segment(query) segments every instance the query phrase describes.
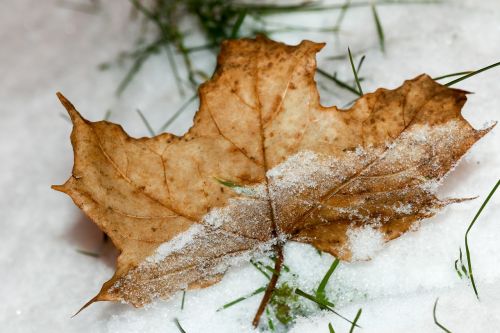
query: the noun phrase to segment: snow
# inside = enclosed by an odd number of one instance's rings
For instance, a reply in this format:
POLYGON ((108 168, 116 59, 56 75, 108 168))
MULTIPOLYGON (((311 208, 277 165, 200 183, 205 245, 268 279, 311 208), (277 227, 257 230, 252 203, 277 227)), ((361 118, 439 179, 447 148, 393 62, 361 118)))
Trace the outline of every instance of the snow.
POLYGON ((372 258, 383 248, 384 244, 384 235, 370 225, 367 225, 358 229, 349 229, 347 234, 348 238, 348 246, 352 253, 352 260, 356 261, 361 260, 368 260, 372 258))
POLYGON ((204 232, 204 227, 198 224, 194 224, 186 231, 180 234, 169 241, 162 244, 158 247, 153 255, 152 255, 145 259, 149 263, 158 263, 171 254, 177 252, 183 248, 188 244, 192 243, 195 237, 199 235, 204 232))
MULTIPOLYGON (((70 126, 60 115, 62 109, 55 97, 55 91, 62 91, 86 117, 93 120, 102 119, 107 109, 112 110, 111 120, 121 124, 133 136, 144 136, 147 132, 134 110, 140 108, 152 124, 162 124, 185 100, 179 97, 163 54, 150 59, 120 99, 113 94, 127 69, 118 66, 102 72, 96 69, 98 64, 113 59, 119 51, 130 49, 140 22, 129 23, 129 4, 125 1, 102 2, 102 10, 94 14, 70 9, 59 1, 12 0, 3 2, 0 14, 0 74, 0 153, 3 158, 0 167, 0 222, 0 263, 1 279, 0 328, 7 332, 177 332, 172 319, 177 317, 187 332, 251 332, 251 318, 261 299, 257 296, 217 313, 219 306, 265 285, 266 279, 249 264, 231 268, 221 282, 207 289, 187 292, 184 311, 180 311, 181 293, 166 301, 158 301, 140 310, 122 304, 96 303, 75 317, 70 318, 83 304, 97 293, 102 283, 113 274, 115 251, 108 245, 101 248, 101 234, 80 212, 68 198, 50 189, 51 184, 62 183, 69 174, 72 163, 72 152, 69 140, 70 126), (77 249, 103 252, 99 259, 80 254, 77 249)), ((480 197, 475 200, 449 206, 433 218, 423 221, 419 230, 406 234, 378 251, 371 260, 348 264, 341 263, 333 275, 326 291, 335 301, 339 312, 351 318, 362 307, 359 332, 439 332, 432 319, 432 308, 436 297, 440 298, 437 312, 439 320, 453 332, 500 332, 500 256, 498 212, 500 207, 500 193, 496 194, 469 235, 475 276, 481 299, 477 301, 468 282, 459 279, 453 267, 467 227, 481 203, 499 177, 498 128, 494 130, 476 145, 447 178, 437 193, 442 197, 480 197)), ((344 54, 348 44, 354 52, 363 51, 367 57, 362 70, 364 92, 372 91, 378 87, 395 88, 407 79, 426 71, 433 76, 481 67, 499 61, 500 5, 498 1, 457 0, 437 5, 377 7, 386 33, 387 54, 380 53, 370 9, 352 9, 347 12, 343 34, 336 40, 333 35, 291 34, 276 36, 292 44, 304 38, 329 42, 319 57, 319 63, 329 71, 337 71, 340 78, 351 79, 350 65, 344 61, 327 61, 332 54, 344 54)), ((463 115, 477 128, 499 117, 498 68, 457 84, 457 88, 475 92, 469 97, 463 115)), ((289 244, 285 250, 286 262, 303 290, 312 292, 334 259, 303 244, 289 244)), ((348 331, 346 324, 332 313, 316 311, 306 318, 300 318, 290 332, 327 332, 330 321, 339 333, 348 331)), ((331 24, 334 13, 296 14, 274 19, 299 24, 331 24)), ((346 105, 353 97, 335 88, 333 92, 322 92, 323 104, 346 105)), ((181 115, 170 129, 177 134, 183 133, 192 123, 193 107, 181 115)), ((197 59, 209 68, 214 60, 200 55, 197 59)))

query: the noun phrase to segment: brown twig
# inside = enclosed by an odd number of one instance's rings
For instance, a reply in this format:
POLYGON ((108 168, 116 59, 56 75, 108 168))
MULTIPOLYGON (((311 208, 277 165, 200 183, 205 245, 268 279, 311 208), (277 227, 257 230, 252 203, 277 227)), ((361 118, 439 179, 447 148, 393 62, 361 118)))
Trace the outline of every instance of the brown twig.
POLYGON ((258 326, 260 319, 265 309, 271 298, 276 286, 279 277, 283 262, 283 246, 280 242, 274 246, 276 257, 275 264, 273 274, 269 283, 267 286, 265 293, 262 299, 258 309, 252 322, 254 327, 258 326))

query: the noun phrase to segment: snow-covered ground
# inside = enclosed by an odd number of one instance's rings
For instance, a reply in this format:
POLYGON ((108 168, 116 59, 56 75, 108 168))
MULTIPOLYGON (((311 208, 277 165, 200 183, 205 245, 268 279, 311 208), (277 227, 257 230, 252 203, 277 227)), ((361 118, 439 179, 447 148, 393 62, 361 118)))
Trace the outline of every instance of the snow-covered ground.
MULTIPOLYGON (((50 189, 50 185, 62 183, 70 173, 73 157, 69 139, 70 125, 61 115, 62 109, 55 97, 55 91, 62 91, 88 119, 101 119, 107 110, 112 110, 111 121, 122 124, 131 135, 142 136, 148 133, 134 110, 140 108, 157 128, 182 104, 163 54, 149 61, 121 98, 115 97, 114 92, 126 69, 114 67, 106 71, 96 70, 99 63, 113 59, 118 51, 130 48, 140 27, 129 20, 130 7, 127 1, 102 1, 103 9, 93 14, 71 9, 61 1, 3 0, 0 11, 0 259, 0 332, 178 332, 171 319, 177 316, 187 332, 250 332, 252 316, 261 298, 257 296, 221 312, 214 311, 223 304, 265 284, 265 278, 250 265, 231 269, 220 283, 204 290, 187 292, 184 311, 180 310, 181 293, 169 301, 159 301, 143 309, 135 309, 124 304, 96 303, 74 318, 70 318, 100 287, 113 273, 115 253, 109 245, 102 250, 104 256, 98 259, 80 254, 77 250, 100 251, 101 234, 65 196, 50 189)), ((433 218, 423 222, 421 228, 390 243, 372 261, 340 265, 327 288, 328 293, 337 296, 339 312, 353 319, 358 308, 363 308, 358 332, 440 332, 432 317, 433 302, 439 296, 438 318, 453 332, 500 332, 500 220, 500 192, 493 198, 470 235, 474 271, 481 299, 477 300, 467 282, 459 279, 453 267, 466 228, 485 197, 500 176, 499 132, 498 127, 476 145, 445 182, 440 196, 469 197, 479 195, 479 199, 451 206, 433 218)), ((276 37, 291 44, 305 38, 329 43, 319 56, 321 67, 338 71, 339 77, 351 79, 350 66, 344 61, 326 61, 327 56, 345 53, 348 44, 354 52, 363 50, 367 57, 362 73, 366 78, 362 85, 366 93, 380 86, 392 88, 424 71, 433 76, 477 68, 500 60, 500 1, 452 0, 438 5, 386 6, 379 9, 387 40, 387 53, 378 51, 376 32, 369 8, 348 10, 341 35, 285 34, 276 37)), ((475 127, 484 127, 487 122, 500 119, 499 68, 459 83, 458 87, 472 92, 463 114, 475 127)), ((320 256, 311 247, 291 243, 286 249, 286 262, 298 276, 300 288, 311 291, 317 285, 333 260, 327 255, 320 256)), ((308 318, 300 318, 290 332, 328 332, 328 323, 332 322, 337 332, 348 332, 348 325, 332 314, 318 312, 308 318)), ((276 18, 306 25, 333 24, 336 13, 324 12, 276 18)), ((353 97, 333 87, 334 93, 322 95, 326 104, 345 105, 353 97)), ((190 127, 194 107, 177 120, 169 130, 178 134, 190 127)), ((208 68, 214 63, 211 57, 196 59, 208 68)))

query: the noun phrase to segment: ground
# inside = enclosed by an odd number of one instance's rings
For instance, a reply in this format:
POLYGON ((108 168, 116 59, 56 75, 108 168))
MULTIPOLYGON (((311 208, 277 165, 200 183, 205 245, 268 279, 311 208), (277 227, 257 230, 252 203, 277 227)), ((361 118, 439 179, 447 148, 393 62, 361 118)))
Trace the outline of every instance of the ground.
MULTIPOLYGON (((131 48, 140 24, 130 20, 128 1, 103 2, 102 10, 95 13, 76 10, 63 1, 12 0, 3 2, 0 14, 0 155, 2 159, 0 166, 0 261, 1 281, 0 326, 6 332, 177 332, 172 319, 177 316, 187 332, 252 332, 250 321, 259 302, 258 296, 223 311, 215 312, 218 307, 263 285, 266 280, 250 265, 231 269, 221 283, 207 289, 187 293, 184 311, 180 310, 181 293, 166 301, 159 301, 146 308, 136 309, 124 304, 99 303, 92 306, 74 318, 70 318, 113 273, 115 254, 109 244, 100 250, 101 234, 80 212, 67 197, 50 189, 50 185, 64 182, 70 172, 73 157, 69 139, 70 127, 55 96, 55 91, 62 91, 86 117, 92 120, 102 119, 107 110, 112 110, 111 121, 119 123, 133 136, 149 135, 135 111, 139 107, 157 129, 187 98, 179 97, 163 54, 152 58, 120 98, 113 93, 127 69, 119 66, 103 71, 96 69, 100 63, 114 59, 118 52, 131 48), (95 259, 76 250, 101 251, 104 256, 95 259)), ((478 302, 468 282, 459 279, 453 267, 467 227, 483 200, 500 176, 499 129, 495 129, 473 148, 446 180, 440 192, 441 197, 480 197, 475 200, 451 206, 433 218, 423 221, 421 228, 390 243, 370 261, 339 265, 326 291, 337 296, 338 311, 350 318, 362 307, 359 332, 440 332, 432 317, 433 302, 439 297, 438 317, 452 332, 500 332, 500 279, 499 222, 500 194, 493 198, 469 236, 473 262, 480 298, 478 302)), ((363 88, 366 93, 380 87, 393 88, 423 72, 434 76, 482 67, 500 60, 500 1, 455 0, 440 4, 379 6, 379 11, 386 35, 386 54, 380 52, 370 9, 353 9, 348 12, 342 32, 338 36, 300 33, 276 35, 281 40, 293 44, 305 38, 329 43, 319 56, 320 65, 344 78, 352 78, 347 61, 328 61, 326 57, 345 53, 346 48, 366 54, 363 88)), ((463 114, 475 127, 481 128, 499 118, 498 68, 462 82, 456 86, 471 92, 463 114)), ((305 246, 291 243, 286 249, 287 265, 298 274, 302 290, 313 290, 334 259, 305 246)), ((308 318, 299 318, 290 332, 327 332, 330 321, 338 332, 348 332, 348 326, 331 313, 317 311, 308 318)), ((336 13, 323 12, 315 14, 297 14, 291 18, 276 18, 306 24, 330 24, 336 13)), ((332 93, 322 92, 325 104, 345 105, 353 97, 331 85, 332 93)), ((182 134, 191 124, 194 105, 168 129, 182 134)), ((199 58, 207 69, 213 64, 213 58, 199 58)))

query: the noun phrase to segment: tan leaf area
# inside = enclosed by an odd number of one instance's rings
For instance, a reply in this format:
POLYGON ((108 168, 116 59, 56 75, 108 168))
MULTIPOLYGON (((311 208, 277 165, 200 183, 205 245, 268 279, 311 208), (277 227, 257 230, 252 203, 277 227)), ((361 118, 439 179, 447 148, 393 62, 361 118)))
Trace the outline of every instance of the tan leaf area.
POLYGON ((263 38, 227 41, 223 43, 215 75, 199 88, 200 106, 191 129, 182 138, 166 133, 152 138, 133 139, 119 126, 105 121, 91 122, 84 119, 62 95, 58 95, 71 117, 74 127, 71 137, 75 158, 72 176, 65 184, 54 188, 67 194, 110 238, 120 251, 116 272, 91 302, 102 300, 121 300, 140 306, 158 297, 164 298, 181 289, 205 287, 218 281, 229 267, 271 249, 274 244, 292 240, 310 244, 343 260, 351 260, 348 235, 350 230, 369 225, 390 240, 415 227, 419 220, 432 216, 438 209, 455 200, 440 200, 434 194, 439 182, 469 148, 490 129, 475 131, 461 115, 461 109, 466 100, 465 92, 440 85, 424 74, 394 90, 379 89, 362 97, 348 110, 321 106, 314 78, 316 67, 315 55, 324 45, 305 41, 296 46, 289 46, 263 38), (238 191, 223 185, 217 179, 231 180, 246 191, 238 191))

